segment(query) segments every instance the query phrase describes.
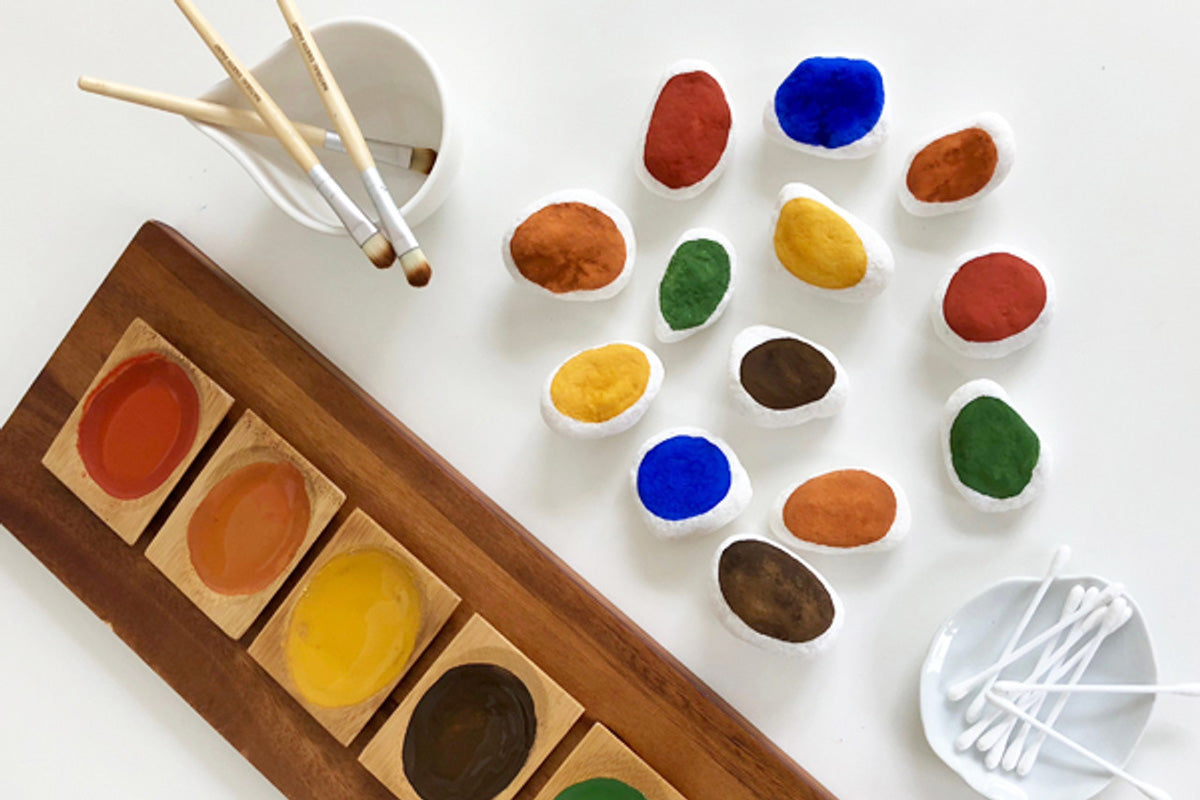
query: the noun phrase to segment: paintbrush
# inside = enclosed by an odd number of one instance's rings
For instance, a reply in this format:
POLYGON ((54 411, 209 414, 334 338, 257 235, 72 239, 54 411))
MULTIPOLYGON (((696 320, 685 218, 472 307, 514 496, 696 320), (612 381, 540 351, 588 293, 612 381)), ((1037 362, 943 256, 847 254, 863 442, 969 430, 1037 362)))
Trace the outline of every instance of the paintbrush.
POLYGON ((269 129, 303 170, 337 215, 352 237, 375 266, 382 268, 389 266, 395 259, 395 253, 390 243, 323 167, 312 149, 257 80, 236 57, 216 31, 199 12, 191 0, 175 0, 177 5, 226 70, 233 82, 242 90, 269 129))
MULTIPOLYGON (((179 96, 82 75, 78 80, 78 88, 91 93, 177 114, 195 121, 252 134, 273 137, 272 131, 254 110, 231 107, 210 101, 179 96)), ((366 138, 366 143, 374 158, 378 161, 422 174, 429 174, 437 158, 437 151, 431 148, 416 147, 384 140, 366 138)), ((315 125, 293 121, 292 124, 309 145, 344 154, 347 150, 338 134, 315 125)))
POLYGON ((382 227, 391 241, 409 283, 414 286, 425 286, 431 278, 431 268, 416 239, 397 207, 380 175, 355 118, 347 102, 309 30, 301 18, 293 0, 276 0, 304 60, 309 73, 352 161, 360 172, 364 185, 379 214, 382 227))

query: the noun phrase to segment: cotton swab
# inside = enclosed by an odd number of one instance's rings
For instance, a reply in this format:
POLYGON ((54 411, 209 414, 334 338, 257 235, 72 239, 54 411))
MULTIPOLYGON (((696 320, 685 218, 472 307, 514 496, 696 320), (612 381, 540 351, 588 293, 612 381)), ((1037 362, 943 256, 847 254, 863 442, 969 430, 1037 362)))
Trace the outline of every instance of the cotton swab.
MULTIPOLYGON (((1015 649, 1052 583, 1070 557, 1071 549, 1064 544, 1056 551, 1044 576, 1000 656, 1001 659, 1005 658, 1015 649)), ((995 674, 985 682, 968 708, 965 714, 966 722, 972 723, 978 720, 982 714, 986 703, 986 695, 996 678, 995 674)))
POLYGON ((1125 684, 1077 684, 1073 685, 1041 683, 1027 683, 1015 681, 998 681, 993 685, 995 690, 1004 694, 1011 694, 1037 691, 1049 693, 1090 694, 1129 694, 1134 695, 1169 694, 1187 696, 1200 696, 1200 683, 1159 684, 1151 685, 1125 684))
MULTIPOLYGON (((959 750, 965 750, 976 744, 993 723, 997 722, 1003 715, 1000 711, 994 710, 989 714, 974 722, 955 739, 955 747, 959 750)), ((1060 620, 1072 614, 1084 600, 1086 593, 1082 586, 1075 585, 1069 591, 1060 614, 1060 620)), ((1047 642, 1031 675, 1044 675, 1044 666, 1049 663, 1049 658, 1056 648, 1057 637, 1047 642)), ((1018 703, 1024 698, 1016 698, 1018 703)), ((1076 627, 1083 625, 1081 620, 1076 627)), ((966 722, 972 723, 971 719, 966 722)))
MULTIPOLYGON (((95 94, 177 114, 189 119, 251 134, 273 137, 273 132, 255 111, 156 91, 81 75, 77 82, 80 89, 95 94)), ((366 139, 367 145, 374 157, 379 161, 422 174, 429 174, 436 160, 437 152, 431 148, 417 147, 376 139, 366 139)), ((290 122, 310 146, 345 154, 346 149, 338 134, 310 124, 294 121, 290 122)))
POLYGON ((1029 714, 1023 711, 1010 701, 992 692, 988 696, 988 701, 1003 711, 1017 716, 1047 736, 1054 739, 1079 755, 1101 767, 1115 777, 1122 779, 1153 800, 1171 800, 1170 795, 1165 791, 1141 780, 1096 754, 1029 714))
MULTIPOLYGON (((1011 742, 1004 745, 1004 752, 995 754, 989 752, 992 761, 996 762, 991 768, 1002 764, 1004 769, 1010 771, 1015 768, 1018 759, 1031 730, 1029 724, 1022 724, 1021 729, 1011 742)), ((1037 716, 1045 702, 1046 694, 1033 692, 1025 694, 1021 697, 1033 698, 1033 702, 1024 706, 1024 709, 1037 716)), ((1082 600, 1090 600, 1100 593, 1094 586, 1084 590, 1082 586, 1076 584, 1071 591, 1082 590, 1082 600)), ((1061 676, 1065 671, 1055 672, 1047 677, 1047 682, 1056 683, 1061 676)), ((1015 717, 1010 717, 1011 726, 1008 732, 1009 734, 1018 721, 1015 717)), ((1075 633, 1083 623, 1081 622, 1071 629, 1071 633, 1075 633)), ((1022 705, 1018 697, 1018 706, 1022 705)), ((998 743, 997 748, 1002 747, 998 743)))
POLYGON ((178 6, 235 83, 250 101, 260 116, 293 159, 297 162, 332 208, 354 240, 362 249, 375 266, 383 268, 391 265, 395 259, 393 247, 323 167, 314 152, 257 80, 236 57, 216 31, 199 12, 192 0, 174 0, 178 6))
POLYGON ((1107 586, 1096 598, 1093 604, 1084 603, 1076 612, 1045 631, 991 666, 971 677, 955 683, 947 689, 947 697, 952 701, 960 701, 972 690, 990 677, 999 673, 1008 666, 1024 657, 1077 620, 1090 614, 1096 609, 1124 592, 1123 584, 1115 583, 1107 586))
MULTIPOLYGON (((1087 670, 1105 639, 1117 631, 1132 617, 1133 609, 1123 598, 1118 598, 1113 604, 1097 636, 1084 652, 1067 684, 1076 684, 1087 670)), ((1016 770, 1019 775, 1024 776, 1030 772, 1046 739, 1046 735, 1043 731, 1020 758, 1016 770)), ((1068 693, 1059 696, 1044 723, 1049 727, 1053 727, 1070 698, 1068 693)))
POLYGON ((432 276, 431 268, 414 235, 401 214, 380 175, 355 118, 348 104, 311 33, 301 17, 293 0, 276 0, 304 60, 309 73, 351 159, 360 173, 367 192, 379 214, 381 224, 397 254, 409 284, 418 287, 426 285, 432 276))

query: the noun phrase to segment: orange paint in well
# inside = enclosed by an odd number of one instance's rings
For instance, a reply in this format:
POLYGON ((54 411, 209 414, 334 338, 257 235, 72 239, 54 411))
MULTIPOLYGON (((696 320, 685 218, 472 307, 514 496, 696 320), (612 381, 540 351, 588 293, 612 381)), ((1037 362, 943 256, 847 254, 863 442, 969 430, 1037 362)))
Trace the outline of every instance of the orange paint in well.
POLYGON ((199 395, 189 376, 178 364, 157 353, 147 353, 124 360, 110 371, 85 400, 78 430, 77 448, 87 473, 103 491, 118 499, 134 499, 148 494, 159 487, 184 459, 195 441, 200 417, 199 395))
POLYGON ((219 481, 207 494, 192 514, 187 531, 188 547, 192 563, 199 577, 213 591, 227 595, 250 595, 267 588, 287 567, 304 541, 310 518, 310 503, 303 475, 290 463, 257 462, 240 468, 219 481))
POLYGON ((798 486, 786 500, 783 511, 784 523, 790 533, 799 539, 827 547, 852 548, 869 544, 885 537, 896 519, 897 500, 890 486, 881 478, 865 470, 845 469, 819 475, 798 486))

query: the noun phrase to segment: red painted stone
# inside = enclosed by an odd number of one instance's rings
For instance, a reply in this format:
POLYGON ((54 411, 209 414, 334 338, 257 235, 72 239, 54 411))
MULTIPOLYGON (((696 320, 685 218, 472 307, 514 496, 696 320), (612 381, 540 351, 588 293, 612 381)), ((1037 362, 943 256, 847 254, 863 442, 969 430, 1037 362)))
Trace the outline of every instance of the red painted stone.
POLYGON ((941 307, 948 327, 962 339, 972 342, 996 342, 1016 335, 1033 324, 1045 308, 1047 297, 1046 285, 1039 270, 1027 261, 1009 253, 997 252, 977 257, 963 264, 951 278, 941 307))
POLYGON ((677 74, 667 81, 658 95, 648 126, 643 152, 644 164, 648 173, 662 184, 672 189, 686 188, 700 182, 715 169, 727 147, 732 120, 731 111, 722 88, 713 76, 702 70, 677 74))

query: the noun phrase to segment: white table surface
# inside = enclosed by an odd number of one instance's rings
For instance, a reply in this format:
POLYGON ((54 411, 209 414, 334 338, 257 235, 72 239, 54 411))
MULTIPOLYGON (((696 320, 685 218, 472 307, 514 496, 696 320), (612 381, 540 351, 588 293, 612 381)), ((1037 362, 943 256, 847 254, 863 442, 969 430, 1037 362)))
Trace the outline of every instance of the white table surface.
MULTIPOLYGON (((457 98, 468 146, 459 182, 441 212, 417 230, 437 272, 428 291, 409 291, 398 272, 374 273, 348 242, 307 232, 273 209, 225 154, 178 119, 78 93, 73 79, 83 72, 187 95, 223 76, 171 3, 7 0, 0 15, 0 63, 4 80, 4 189, 0 197, 0 418, 6 418, 141 222, 160 218, 187 235, 842 798, 968 798, 974 796, 925 746, 917 716, 916 674, 933 631, 953 609, 995 579, 1041 572, 1055 544, 1074 546, 1073 568, 1125 581, 1149 618, 1164 679, 1200 679, 1195 498, 1199 481, 1200 405, 1197 241, 1200 107, 1194 100, 1200 6, 1185 0, 1080 4, 1040 2, 704 3, 304 1, 309 22, 345 15, 377 15, 412 31, 440 62, 457 98), (643 438, 676 423, 709 426, 737 449, 753 478, 756 498, 732 529, 762 532, 772 499, 789 481, 822 468, 861 462, 898 475, 914 505, 914 533, 902 550, 877 557, 814 560, 844 596, 848 623, 835 650, 807 664, 760 652, 729 637, 706 606, 707 567, 721 535, 674 543, 654 541, 636 519, 626 471, 643 438), (734 240, 744 267, 732 307, 717 327, 681 344, 658 346, 669 376, 655 406, 632 432, 601 442, 564 441, 543 427, 536 405, 546 371, 573 350, 619 337, 652 342, 654 287, 676 235, 691 225, 717 226, 734 240), (634 282, 613 301, 585 305, 557 303, 518 291, 498 260, 499 237, 518 209, 544 193, 577 184, 602 191, 627 210, 639 236, 634 282), (1060 313, 1042 342, 998 363, 967 362, 935 340, 927 315, 934 286, 959 252, 1001 241, 1041 254, 1059 284, 1060 313), (969 509, 943 475, 937 432, 942 403, 954 387, 976 376, 1000 380, 1055 454, 1049 491, 1025 511, 990 517, 969 509), (764 142, 760 111, 778 81, 807 54, 868 53, 887 69, 894 133, 879 155, 854 163, 822 162, 764 142), (637 129, 661 69, 679 57, 707 58, 725 75, 737 120, 736 151, 727 174, 700 199, 682 204, 651 197, 633 177, 637 129), (866 307, 845 307, 808 296, 772 262, 768 214, 780 184, 806 179, 875 226, 893 244, 898 266, 892 287, 866 307), (852 398, 839 418, 781 432, 756 429, 738 417, 724 391, 727 347, 737 329, 756 322, 792 328, 833 348, 851 374, 852 398), (1019 157, 1008 182, 978 210, 921 222, 902 212, 894 196, 905 153, 922 135, 987 108, 1003 112, 1016 128, 1019 157)), ((9 535, 0 541, 0 793, 2 798, 277 798, 276 791, 9 535)), ((1161 700, 1130 770, 1187 799, 1200 783, 1199 706, 1183 698, 1161 700)), ((285 36, 274 3, 204 0, 201 6, 246 60, 257 60, 285 36)), ((1112 785, 1104 800, 1137 797, 1130 787, 1112 785)))

